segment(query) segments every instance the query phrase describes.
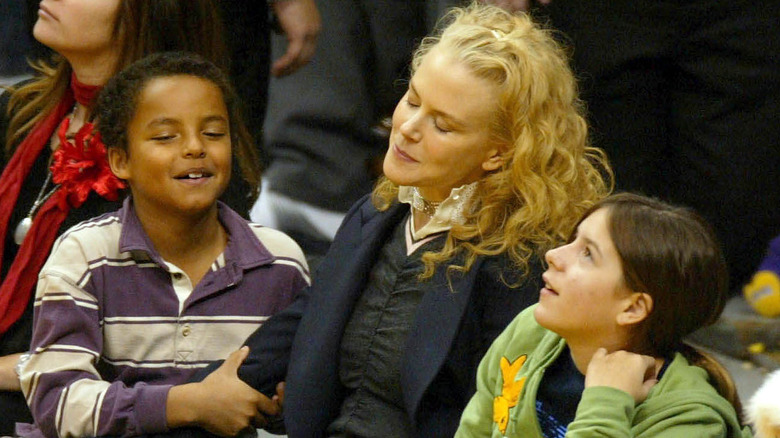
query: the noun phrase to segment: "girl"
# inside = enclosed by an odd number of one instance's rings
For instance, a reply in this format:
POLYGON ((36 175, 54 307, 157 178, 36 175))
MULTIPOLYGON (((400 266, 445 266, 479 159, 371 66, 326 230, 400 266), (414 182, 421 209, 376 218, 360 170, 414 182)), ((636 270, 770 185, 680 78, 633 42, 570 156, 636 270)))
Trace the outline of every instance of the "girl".
POLYGON ((311 287, 288 309, 272 318, 246 341, 252 350, 240 373, 250 385, 269 395, 286 375, 284 422, 289 437, 336 436, 451 436, 474 389, 476 366, 492 341, 521 310, 536 301, 541 255, 564 240, 577 215, 606 194, 610 185, 599 171, 608 168, 601 152, 588 147, 586 126, 566 57, 551 35, 524 15, 515 16, 496 7, 475 5, 455 10, 445 19, 443 32, 425 40, 413 59, 413 71, 407 92, 396 106, 384 166, 385 175, 372 194, 351 207, 311 287))
POLYGON ((549 266, 543 277, 544 283, 538 304, 520 314, 492 345, 479 367, 476 393, 463 414, 457 436, 567 437, 594 436, 734 437, 751 436, 748 428, 741 427, 736 391, 725 369, 682 342, 683 336, 716 320, 723 308, 728 289, 728 276, 720 250, 710 227, 693 212, 633 194, 619 194, 599 202, 582 217, 568 244, 547 252, 545 259, 549 266))
POLYGON ((234 148, 247 141, 237 111, 237 99, 219 68, 195 55, 162 53, 151 56, 131 65, 112 79, 101 93, 97 106, 98 128, 109 149, 108 160, 112 171, 130 186, 131 195, 119 210, 82 223, 66 232, 56 243, 38 278, 31 356, 22 368, 21 381, 39 432, 49 437, 124 436, 159 433, 184 426, 197 426, 229 437, 254 424, 259 407, 274 410, 271 402, 239 380, 236 371, 247 350, 233 353, 219 370, 200 383, 184 384, 197 370, 218 359, 224 359, 269 316, 286 307, 301 288, 309 283, 307 269, 300 249, 290 238, 275 230, 250 224, 218 199, 229 183, 234 148))

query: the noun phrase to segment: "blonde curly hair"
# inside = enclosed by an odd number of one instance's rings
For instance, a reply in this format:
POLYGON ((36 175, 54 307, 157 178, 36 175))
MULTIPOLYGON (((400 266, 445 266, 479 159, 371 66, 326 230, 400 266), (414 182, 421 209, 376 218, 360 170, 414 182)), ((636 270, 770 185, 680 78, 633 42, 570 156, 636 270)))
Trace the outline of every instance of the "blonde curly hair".
MULTIPOLYGON (((568 64, 568 56, 549 30, 542 28, 526 14, 511 14, 497 7, 473 3, 467 7, 451 9, 439 22, 437 34, 424 38, 412 60, 412 76, 432 47, 462 62, 476 76, 492 83, 500 93, 491 132, 500 144, 509 145, 502 151, 503 167, 481 177, 463 225, 453 225, 442 250, 423 254, 425 269, 420 278, 430 278, 437 264, 452 261, 449 270, 466 272, 478 257, 508 253, 523 275, 527 273, 531 259, 564 242, 581 214, 613 189, 612 171, 603 152, 589 144, 583 104, 578 97, 576 80, 568 64), (462 252, 462 265, 452 260, 462 252)), ((374 189, 372 199, 379 211, 385 210, 397 201, 398 185, 383 177, 374 189)))

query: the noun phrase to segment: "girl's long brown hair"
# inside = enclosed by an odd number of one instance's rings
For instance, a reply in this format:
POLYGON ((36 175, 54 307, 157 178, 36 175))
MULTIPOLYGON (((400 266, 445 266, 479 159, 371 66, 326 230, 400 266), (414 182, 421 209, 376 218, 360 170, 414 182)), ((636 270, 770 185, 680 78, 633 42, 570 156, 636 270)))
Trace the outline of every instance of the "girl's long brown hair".
POLYGON ((653 307, 648 317, 634 328, 629 347, 629 351, 659 357, 669 357, 675 352, 681 352, 690 363, 706 370, 718 392, 734 406, 742 423, 742 407, 733 380, 726 369, 709 355, 684 342, 683 338, 698 329, 714 323, 721 314, 728 296, 728 271, 717 237, 709 224, 691 209, 672 206, 652 198, 626 193, 609 196, 593 206, 583 219, 594 211, 604 208, 609 212, 608 227, 610 235, 621 260, 624 280, 629 290, 650 294, 653 301, 653 307))

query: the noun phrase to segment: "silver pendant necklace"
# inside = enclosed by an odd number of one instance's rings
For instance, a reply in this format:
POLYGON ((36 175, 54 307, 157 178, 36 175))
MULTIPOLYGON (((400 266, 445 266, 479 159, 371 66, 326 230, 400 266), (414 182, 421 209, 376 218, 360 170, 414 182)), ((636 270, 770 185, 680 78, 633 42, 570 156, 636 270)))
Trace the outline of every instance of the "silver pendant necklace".
POLYGON ((17 245, 21 245, 32 226, 34 215, 38 209, 57 189, 60 185, 55 185, 47 193, 46 190, 51 180, 52 176, 51 172, 49 171, 38 195, 26 217, 19 222, 14 231, 14 240, 17 245))
MULTIPOLYGON (((47 165, 47 174, 44 182, 35 200, 26 217, 21 220, 17 225, 14 231, 14 240, 17 245, 21 245, 32 226, 34 216, 40 206, 50 198, 60 185, 56 184, 47 192, 46 191, 52 178, 52 174, 50 169, 52 156, 49 158, 49 162, 47 165)), ((78 106, 78 102, 75 102, 68 119, 73 120, 75 117, 78 106)))
POLYGON ((430 217, 433 217, 438 209, 442 202, 438 202, 430 201, 426 200, 420 193, 417 187, 413 187, 413 197, 412 204, 413 208, 421 212, 430 217))

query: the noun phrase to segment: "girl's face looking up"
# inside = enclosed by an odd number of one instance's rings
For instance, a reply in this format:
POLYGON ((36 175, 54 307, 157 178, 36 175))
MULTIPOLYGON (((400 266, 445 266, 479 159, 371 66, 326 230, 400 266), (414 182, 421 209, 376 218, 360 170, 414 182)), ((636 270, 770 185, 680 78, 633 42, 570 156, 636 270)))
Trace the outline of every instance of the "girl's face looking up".
POLYGON ((215 208, 215 202, 228 185, 231 169, 231 144, 228 113, 221 90, 210 81, 194 76, 178 75, 152 79, 145 84, 137 99, 135 112, 127 128, 127 151, 117 148, 109 148, 109 159, 112 169, 117 176, 128 181, 136 208, 145 211, 159 210, 159 217, 178 213, 189 215, 215 208))
POLYGON ((446 198, 452 189, 477 180, 486 172, 497 169, 501 166, 500 147, 491 137, 490 129, 496 108, 497 91, 492 84, 474 75, 465 65, 449 56, 438 48, 434 48, 426 55, 411 80, 409 88, 396 107, 392 120, 392 129, 383 168, 385 175, 393 182, 399 185, 418 187, 425 198, 431 201, 440 201, 446 198))
POLYGON ((601 207, 580 223, 577 229, 576 237, 572 242, 547 252, 545 258, 549 266, 543 277, 545 287, 541 290, 539 303, 534 313, 536 320, 544 327, 557 333, 569 341, 580 339, 605 340, 615 336, 619 331, 618 317, 630 301, 631 294, 624 282, 621 260, 610 236, 608 226, 609 210, 601 207))
POLYGON ((38 41, 63 55, 69 59, 73 57, 84 57, 103 58, 112 56, 117 50, 114 34, 114 28, 120 5, 120 0, 45 0, 40 3, 37 20, 32 33, 38 41))

